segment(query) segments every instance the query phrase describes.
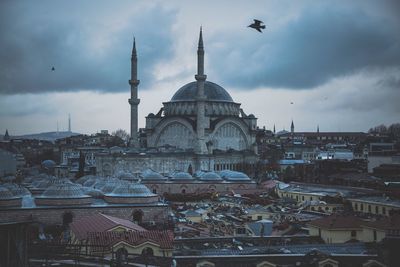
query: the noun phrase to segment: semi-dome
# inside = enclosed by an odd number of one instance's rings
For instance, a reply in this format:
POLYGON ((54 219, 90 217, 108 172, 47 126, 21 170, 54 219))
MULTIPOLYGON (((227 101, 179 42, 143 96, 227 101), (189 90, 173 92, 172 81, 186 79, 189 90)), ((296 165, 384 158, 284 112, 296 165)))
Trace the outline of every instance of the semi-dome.
MULTIPOLYGON (((233 102, 233 100, 229 94, 225 89, 218 85, 212 82, 205 81, 204 87, 204 91, 207 101, 214 101, 233 102)), ((172 102, 177 101, 195 101, 197 86, 197 82, 190 82, 179 89, 173 96, 171 100, 172 102)))

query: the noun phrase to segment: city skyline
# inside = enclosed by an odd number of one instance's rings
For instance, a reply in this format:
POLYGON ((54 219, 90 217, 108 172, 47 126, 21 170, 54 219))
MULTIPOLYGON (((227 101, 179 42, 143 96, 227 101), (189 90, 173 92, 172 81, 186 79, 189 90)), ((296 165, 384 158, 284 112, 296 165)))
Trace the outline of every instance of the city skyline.
POLYGON ((258 117, 258 125, 267 129, 288 130, 293 118, 296 131, 316 131, 318 124, 321 131, 366 131, 373 126, 398 122, 400 111, 397 103, 400 96, 400 47, 398 5, 395 1, 375 2, 367 1, 324 3, 315 4, 305 0, 288 6, 288 2, 238 2, 226 10, 226 2, 211 3, 207 1, 195 4, 176 1, 165 3, 158 1, 120 2, 116 3, 96 2, 95 12, 90 1, 79 5, 62 2, 43 2, 39 5, 27 2, 4 2, 0 3, 2 16, 0 51, 0 131, 16 135, 56 130, 58 123, 61 131, 68 126, 68 114, 71 114, 73 132, 94 133, 106 128, 111 132, 120 128, 128 131, 130 114, 128 100, 130 93, 130 54, 134 35, 137 41, 139 88, 139 127, 144 127, 144 117, 158 109, 161 103, 170 100, 175 91, 185 84, 194 80, 196 69, 196 45, 199 26, 203 26, 205 53, 205 71, 207 79, 223 86, 244 109, 258 117), (263 34, 246 27, 255 18, 261 19, 267 26, 263 34))

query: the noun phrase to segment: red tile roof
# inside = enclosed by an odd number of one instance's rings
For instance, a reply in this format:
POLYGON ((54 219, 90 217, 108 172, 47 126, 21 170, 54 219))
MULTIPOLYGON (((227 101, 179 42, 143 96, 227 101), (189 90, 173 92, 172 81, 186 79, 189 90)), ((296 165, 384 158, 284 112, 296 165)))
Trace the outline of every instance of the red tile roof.
POLYGON ((174 237, 172 231, 152 231, 132 232, 128 231, 124 232, 88 232, 88 241, 90 245, 108 247, 110 247, 117 243, 121 241, 125 242, 133 246, 137 246, 146 242, 154 243, 160 246, 160 248, 167 249, 172 249, 174 237))
POLYGON ((87 238, 87 232, 103 232, 108 231, 118 226, 121 226, 133 231, 147 231, 144 228, 128 220, 122 219, 108 215, 99 213, 94 215, 82 217, 75 219, 73 223, 71 223, 71 229, 77 239, 81 240, 87 238))
POLYGON ((400 215, 394 215, 388 218, 387 217, 379 219, 375 221, 373 221, 362 223, 362 225, 368 227, 377 229, 388 230, 400 230, 400 215))
POLYGON ((337 214, 333 215, 314 220, 309 222, 308 225, 325 229, 353 229, 357 228, 361 229, 361 225, 363 222, 362 220, 356 217, 348 215, 349 216, 339 215, 335 215, 337 214))

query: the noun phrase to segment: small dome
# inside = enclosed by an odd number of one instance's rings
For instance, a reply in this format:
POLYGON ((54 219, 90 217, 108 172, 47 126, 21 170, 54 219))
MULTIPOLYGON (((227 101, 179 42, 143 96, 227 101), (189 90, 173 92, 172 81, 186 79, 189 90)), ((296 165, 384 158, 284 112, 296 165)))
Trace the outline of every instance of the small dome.
POLYGON ((10 199, 14 198, 14 196, 12 192, 7 188, 3 186, 0 186, 0 200, 10 199))
POLYGON ((83 190, 85 194, 90 196, 93 197, 97 198, 105 196, 104 195, 104 193, 100 190, 92 188, 85 187, 87 188, 83 188, 83 190))
POLYGON ((85 180, 82 185, 88 187, 93 187, 98 181, 102 179, 101 177, 92 176, 85 180))
POLYGON ((65 182, 63 183, 58 183, 51 186, 43 192, 42 196, 40 197, 51 198, 78 198, 87 197, 81 185, 70 182, 65 182))
POLYGON ((93 175, 86 175, 81 177, 77 180, 76 179, 76 183, 78 183, 82 185, 87 181, 90 179, 95 178, 97 177, 93 175))
POLYGON ((155 196, 145 185, 138 183, 130 183, 128 184, 123 184, 119 186, 110 194, 108 195, 116 196, 135 197, 140 197, 155 196))
POLYGON ((215 181, 222 180, 222 179, 217 173, 213 172, 202 172, 198 173, 198 176, 200 180, 207 181, 215 181))
POLYGON ((53 176, 47 176, 49 177, 40 180, 34 181, 32 184, 33 187, 39 189, 45 189, 52 185, 53 184, 59 183, 64 181, 66 179, 59 179, 53 176))
MULTIPOLYGON (((207 101, 216 101, 233 102, 233 100, 229 94, 225 89, 218 85, 209 81, 205 81, 204 86, 204 92, 207 101)), ((178 90, 174 95, 171 100, 171 102, 178 101, 195 101, 197 86, 197 82, 192 82, 185 85, 178 90)))
POLYGON ((146 169, 148 170, 143 171, 141 175, 144 180, 162 180, 166 179, 165 177, 158 173, 150 169, 146 169))
POLYGON ((244 173, 235 171, 227 170, 222 170, 224 171, 220 171, 219 174, 223 179, 230 181, 247 181, 251 179, 244 173))
POLYGON ((174 180, 192 180, 193 178, 189 173, 183 172, 176 172, 172 174, 171 177, 174 180))
POLYGON ((137 177, 131 173, 126 171, 121 170, 117 172, 115 176, 119 179, 128 180, 132 181, 133 180, 137 180, 137 177))
POLYGON ((116 178, 109 178, 111 179, 107 179, 104 186, 102 188, 98 188, 105 194, 110 193, 115 190, 115 188, 121 185, 122 184, 127 184, 123 182, 116 178))
POLYGON ((11 183, 9 183, 2 185, 5 187, 9 190, 11 191, 14 196, 20 196, 20 197, 24 196, 31 195, 30 191, 26 188, 20 185, 15 184, 11 183))
POLYGON ((53 169, 56 165, 56 163, 52 160, 43 160, 41 164, 43 168, 48 169, 53 169))

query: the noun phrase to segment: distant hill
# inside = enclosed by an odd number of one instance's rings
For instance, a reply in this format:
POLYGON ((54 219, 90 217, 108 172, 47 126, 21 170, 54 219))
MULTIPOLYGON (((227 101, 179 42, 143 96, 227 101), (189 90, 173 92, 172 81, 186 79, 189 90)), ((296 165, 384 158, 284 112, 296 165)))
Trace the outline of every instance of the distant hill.
POLYGON ((30 134, 17 136, 11 136, 12 139, 15 138, 29 139, 33 139, 49 141, 54 142, 55 140, 64 138, 77 135, 80 135, 80 133, 76 133, 67 131, 60 131, 58 132, 46 132, 34 134, 30 134))

